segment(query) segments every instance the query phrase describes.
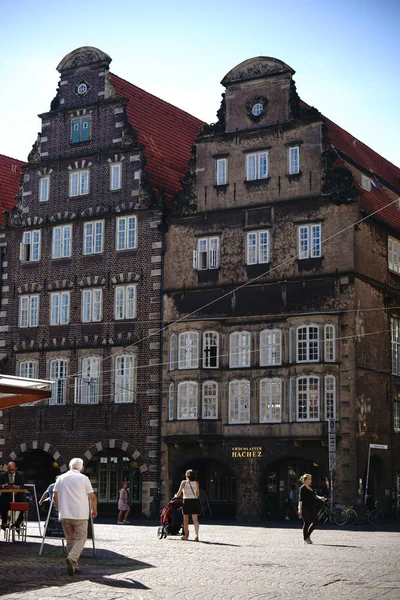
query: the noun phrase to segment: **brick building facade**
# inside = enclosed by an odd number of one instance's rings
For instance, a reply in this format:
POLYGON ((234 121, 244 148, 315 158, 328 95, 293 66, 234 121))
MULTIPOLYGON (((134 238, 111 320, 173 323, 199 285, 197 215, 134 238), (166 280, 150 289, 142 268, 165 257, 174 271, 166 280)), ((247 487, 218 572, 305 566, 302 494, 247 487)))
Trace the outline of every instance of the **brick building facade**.
POLYGON ((160 330, 163 245, 163 212, 165 204, 179 190, 186 171, 192 141, 203 123, 109 72, 110 57, 96 48, 82 47, 70 53, 59 63, 60 83, 49 112, 41 114, 42 128, 24 169, 17 205, 8 216, 4 235, 6 258, 3 276, 1 324, 6 354, 5 370, 10 374, 54 380, 52 400, 3 412, 1 416, 2 439, 1 456, 4 463, 13 458, 41 493, 59 471, 65 471, 71 456, 80 455, 97 491, 100 512, 115 511, 119 488, 123 479, 128 479, 134 513, 148 515, 157 512, 155 500, 159 483, 160 330))
POLYGON ((400 170, 299 99, 293 80, 294 70, 277 59, 258 57, 237 65, 221 81, 226 90, 215 125, 205 126, 196 142, 192 160, 192 176, 185 202, 175 203, 166 238, 165 268, 164 349, 162 440, 162 490, 165 500, 173 492, 186 468, 195 468, 215 515, 257 520, 285 515, 284 500, 303 472, 311 472, 317 485, 334 470, 334 499, 347 504, 359 502, 365 482, 369 443, 387 444, 390 451, 374 452, 371 460, 370 491, 387 511, 400 493, 399 430, 399 273, 400 213, 395 203, 400 191, 400 170), (328 423, 332 428, 328 447, 328 423))

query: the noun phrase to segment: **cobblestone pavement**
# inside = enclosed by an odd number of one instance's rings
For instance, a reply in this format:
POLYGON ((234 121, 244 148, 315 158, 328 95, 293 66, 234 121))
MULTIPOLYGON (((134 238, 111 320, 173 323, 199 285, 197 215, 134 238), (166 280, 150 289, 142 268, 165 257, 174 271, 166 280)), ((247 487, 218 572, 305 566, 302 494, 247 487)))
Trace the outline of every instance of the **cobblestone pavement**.
POLYGON ((40 539, 30 537, 27 544, 0 542, 0 594, 7 600, 79 599, 114 600, 124 599, 143 600, 247 600, 335 598, 357 600, 400 599, 400 529, 385 531, 330 529, 319 529, 313 533, 314 545, 306 545, 302 542, 300 524, 258 526, 240 525, 206 524, 200 527, 200 543, 182 541, 176 536, 161 540, 157 539, 157 524, 140 523, 132 525, 95 524, 96 556, 88 542, 80 561, 80 572, 71 577, 67 575, 61 540, 47 539, 41 556, 39 556, 40 539))

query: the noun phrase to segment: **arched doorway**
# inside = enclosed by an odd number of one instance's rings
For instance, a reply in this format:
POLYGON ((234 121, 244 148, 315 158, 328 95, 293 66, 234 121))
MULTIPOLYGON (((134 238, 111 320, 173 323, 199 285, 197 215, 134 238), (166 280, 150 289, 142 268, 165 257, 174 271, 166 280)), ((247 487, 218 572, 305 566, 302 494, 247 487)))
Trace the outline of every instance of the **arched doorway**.
POLYGON ((296 499, 298 496, 298 489, 301 484, 299 480, 300 476, 305 473, 310 473, 313 478, 313 485, 316 490, 319 487, 324 473, 318 464, 309 460, 296 457, 298 458, 284 458, 267 466, 264 471, 261 482, 261 487, 263 498, 262 520, 275 520, 284 518, 286 513, 285 502, 293 485, 295 486, 295 491, 296 499))
POLYGON ((226 465, 218 461, 211 459, 196 459, 186 463, 176 470, 173 482, 173 494, 177 491, 180 483, 185 477, 185 473, 187 469, 192 469, 196 471, 198 478, 200 489, 204 490, 207 496, 213 516, 217 519, 225 520, 233 520, 236 516, 236 484, 235 477, 231 469, 226 465))
POLYGON ((25 477, 25 484, 35 484, 38 500, 48 486, 55 481, 56 476, 60 474, 59 465, 50 454, 42 450, 33 450, 27 451, 17 457, 15 461, 17 465, 17 469, 23 472, 25 477))
POLYGON ((119 449, 107 449, 93 456, 85 468, 85 474, 89 475, 93 486, 97 487, 98 505, 98 511, 100 515, 117 514, 117 507, 120 489, 123 481, 128 481, 129 499, 132 504, 131 511, 132 515, 140 516, 142 512, 142 500, 141 477, 138 463, 131 458, 123 451, 119 449))

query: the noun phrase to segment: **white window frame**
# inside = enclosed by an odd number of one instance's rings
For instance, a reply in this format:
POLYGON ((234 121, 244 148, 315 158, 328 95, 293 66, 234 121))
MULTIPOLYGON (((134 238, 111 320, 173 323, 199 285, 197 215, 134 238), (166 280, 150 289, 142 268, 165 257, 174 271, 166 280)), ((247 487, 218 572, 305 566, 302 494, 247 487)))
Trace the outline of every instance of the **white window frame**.
POLYGON ((282 333, 280 329, 267 329, 260 332, 260 338, 259 342, 260 346, 259 353, 260 351, 260 366, 274 366, 282 364, 282 333))
POLYGON ((72 225, 66 225, 62 226, 58 226, 53 228, 52 235, 52 259, 56 259, 67 258, 71 256, 72 227, 72 225))
POLYGON ((198 417, 198 382, 186 381, 178 384, 177 401, 177 420, 196 420, 198 417))
POLYGON ((176 343, 176 335, 177 334, 173 333, 170 335, 169 344, 169 370, 172 371, 176 369, 177 367, 177 361, 176 352, 177 348, 176 343))
POLYGON ((168 420, 170 421, 174 420, 175 412, 175 388, 174 383, 170 383, 168 391, 168 420))
POLYGON ((247 265, 262 264, 266 264, 270 262, 269 249, 270 244, 269 239, 269 231, 267 230, 251 231, 247 233, 246 258, 247 265))
POLYGON ((98 404, 100 397, 100 357, 96 356, 82 358, 81 363, 80 376, 74 378, 74 404, 98 404))
POLYGON ((288 169, 289 175, 300 174, 300 146, 291 146, 288 150, 288 169))
POLYGON ((260 151, 262 152, 252 153, 246 155, 246 181, 252 181, 266 179, 269 177, 269 151, 260 151))
POLYGON ((103 296, 101 288, 90 288, 82 290, 82 294, 81 317, 83 323, 97 322, 101 322, 102 318, 102 296, 103 296))
POLYGON ((203 333, 203 368, 208 369, 215 369, 219 368, 219 333, 214 331, 207 331, 203 333), (213 347, 215 350, 213 354, 212 351, 213 347))
POLYGON ((69 176, 69 197, 77 197, 89 194, 89 187, 90 173, 88 169, 82 170, 76 170, 71 172, 69 176))
POLYGON ((391 352, 392 374, 395 375, 400 375, 400 319, 392 317, 391 320, 391 352))
POLYGON ((220 159, 216 159, 216 184, 217 186, 222 185, 226 185, 227 183, 227 158, 218 158, 220 159))
POLYGON ((236 332, 232 332, 229 337, 229 368, 246 368, 251 366, 251 334, 247 331, 240 331, 236 332))
POLYGON ((54 292, 50 294, 50 325, 52 326, 65 325, 69 324, 70 316, 70 291, 63 291, 61 292, 54 292))
POLYGON ((68 361, 65 359, 54 359, 50 361, 49 368, 49 379, 53 381, 51 385, 52 396, 49 399, 49 405, 65 405, 66 403, 68 371, 68 361))
POLYGON ((50 177, 51 176, 47 175, 46 176, 42 176, 39 181, 39 202, 46 202, 49 200, 50 184, 50 177))
POLYGON ((296 379, 296 420, 302 422, 307 421, 314 422, 320 420, 320 378, 313 376, 301 376, 296 379), (317 398, 317 406, 315 411, 315 404, 313 401, 313 393, 317 398), (316 390, 310 387, 316 385, 316 390), (300 389, 300 384, 302 384, 302 389, 300 389))
POLYGON ((34 294, 32 295, 26 295, 20 296, 19 303, 19 327, 24 328, 39 327, 39 295, 34 294))
POLYGON ((126 320, 135 319, 137 315, 137 284, 128 284, 130 285, 117 286, 115 287, 114 300, 114 312, 115 320, 126 320))
POLYGON ((111 191, 120 190, 121 188, 122 174, 122 164, 120 163, 112 163, 110 166, 110 189, 111 191))
POLYGON ((394 424, 394 431, 396 432, 400 432, 400 402, 395 400, 393 408, 394 424))
POLYGON ((89 221, 84 223, 83 254, 86 256, 95 254, 99 254, 103 253, 104 247, 104 220, 99 220, 97 221, 89 221))
POLYGON ((326 375, 324 379, 324 397, 325 419, 327 421, 330 419, 336 419, 336 379, 334 375, 326 375))
POLYGON ((219 268, 220 260, 220 249, 219 237, 215 236, 213 237, 199 238, 196 244, 196 248, 193 252, 193 268, 196 270, 210 270, 219 268))
POLYGON ((324 327, 324 352, 325 362, 335 362, 336 356, 336 329, 335 325, 331 324, 325 324, 324 327))
POLYGON ((282 390, 282 379, 278 378, 265 378, 260 380, 259 385, 259 423, 276 423, 282 421, 282 401, 283 397, 282 390))
POLYGON ((298 226, 298 259, 301 260, 321 257, 322 247, 322 242, 321 237, 322 229, 321 224, 307 224, 298 226))
POLYGON ((133 215, 122 217, 117 218, 116 227, 116 250, 118 251, 136 249, 137 247, 137 217, 133 215))
POLYGON ((41 230, 23 231, 22 241, 20 245, 20 262, 36 262, 40 261, 41 255, 41 230))
MULTIPOLYGON (((34 360, 26 360, 19 363, 18 371, 19 377, 32 379, 36 379, 38 375, 38 361, 34 360)), ((32 405, 36 403, 28 403, 32 405)))
POLYGON ((126 355, 116 356, 114 360, 114 400, 115 404, 120 404, 133 403, 136 399, 136 356, 132 354, 128 354, 126 355))
POLYGON ((187 331, 179 334, 178 339, 178 369, 197 369, 199 366, 199 333, 195 331, 187 331))
POLYGON ((318 324, 310 324, 308 325, 301 325, 296 328, 296 362, 300 363, 319 362, 320 358, 320 330, 318 324))
POLYGON ((229 396, 228 419, 229 424, 246 424, 250 423, 250 381, 245 379, 240 380, 233 380, 229 382, 229 396))
POLYGON ((397 273, 400 273, 400 241, 392 237, 388 237, 388 269, 397 273))
POLYGON ((218 418, 218 383, 215 381, 204 381, 202 385, 202 419, 209 420, 214 420, 218 418))

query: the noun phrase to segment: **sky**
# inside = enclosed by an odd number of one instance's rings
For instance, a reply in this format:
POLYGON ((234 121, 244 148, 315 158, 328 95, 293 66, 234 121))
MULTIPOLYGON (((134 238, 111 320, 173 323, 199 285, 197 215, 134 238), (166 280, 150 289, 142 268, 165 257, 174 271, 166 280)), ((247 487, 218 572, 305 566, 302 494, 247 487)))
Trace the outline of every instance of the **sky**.
POLYGON ((0 26, 0 153, 25 161, 41 127, 38 114, 48 111, 60 78, 56 68, 63 57, 79 46, 94 46, 112 56, 111 71, 134 84, 207 122, 215 122, 223 90, 220 81, 229 70, 249 57, 264 56, 275 57, 290 65, 296 72, 294 77, 300 97, 390 161, 400 167, 399 118, 400 78, 400 0, 298 0, 245 2, 237 0, 202 0, 195 2, 177 0, 144 2, 140 0, 86 0, 59 2, 52 0, 0 0, 1 15, 0 26))

